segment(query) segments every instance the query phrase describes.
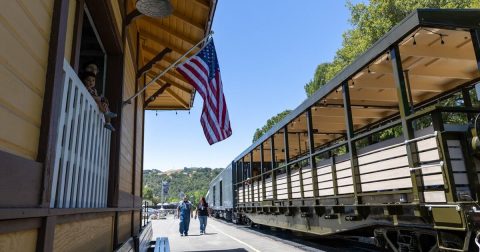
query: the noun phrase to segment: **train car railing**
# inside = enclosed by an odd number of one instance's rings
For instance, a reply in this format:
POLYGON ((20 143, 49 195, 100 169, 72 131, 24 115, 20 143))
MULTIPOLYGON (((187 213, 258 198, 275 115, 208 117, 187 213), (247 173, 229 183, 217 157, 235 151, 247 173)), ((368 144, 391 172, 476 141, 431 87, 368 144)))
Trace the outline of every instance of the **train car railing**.
POLYGON ((110 148, 110 131, 104 128, 104 121, 103 116, 93 98, 77 75, 65 59, 63 66, 64 74, 64 89, 61 106, 61 112, 58 131, 58 139, 56 144, 55 163, 52 176, 51 208, 101 208, 107 206, 107 195, 110 148))
MULTIPOLYGON (((471 200, 476 189, 471 187, 477 184, 480 177, 480 170, 470 171, 476 166, 471 163, 472 169, 468 169, 468 151, 465 145, 465 125, 455 130, 455 126, 442 122, 439 129, 438 123, 415 130, 414 139, 406 140, 401 136, 376 143, 358 149, 355 157, 358 170, 358 184, 354 184, 352 173, 352 163, 347 152, 339 156, 333 156, 316 162, 316 189, 314 183, 313 171, 310 164, 303 167, 296 167, 296 162, 300 162, 306 158, 285 164, 265 173, 259 176, 270 175, 264 179, 264 189, 260 179, 249 178, 249 182, 238 188, 239 197, 239 203, 251 203, 263 201, 279 201, 314 198, 316 193, 319 199, 353 197, 355 185, 359 188, 357 195, 361 197, 370 197, 359 204, 377 203, 382 204, 401 203, 412 203, 414 190, 412 180, 412 173, 415 173, 419 184, 421 197, 420 203, 429 204, 443 204, 456 201, 463 196, 465 200, 471 200), (407 152, 407 145, 415 145, 416 165, 412 167, 409 163, 407 152), (287 166, 293 167, 290 171, 290 177, 286 171, 287 166), (394 195, 394 197, 384 197, 384 195, 394 195)), ((419 118, 449 111, 457 113, 471 114, 479 111, 436 106, 417 113, 408 119, 412 121, 419 118)), ((360 135, 354 139, 355 141, 381 131, 398 125, 398 121, 394 121, 386 126, 360 135)), ((341 148, 341 144, 321 151, 317 151, 310 155, 317 156, 341 148)))

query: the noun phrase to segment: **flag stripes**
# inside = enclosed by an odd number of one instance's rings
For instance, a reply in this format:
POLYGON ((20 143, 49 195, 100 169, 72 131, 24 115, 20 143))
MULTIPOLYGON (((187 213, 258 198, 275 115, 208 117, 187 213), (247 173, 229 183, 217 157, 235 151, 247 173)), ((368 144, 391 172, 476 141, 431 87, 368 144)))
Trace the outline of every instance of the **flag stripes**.
POLYGON ((204 100, 200 121, 205 135, 210 145, 227 138, 232 134, 227 107, 223 90, 219 66, 214 46, 213 39, 211 39, 204 48, 195 55, 177 67, 177 71, 184 76, 189 83, 193 86, 204 100))

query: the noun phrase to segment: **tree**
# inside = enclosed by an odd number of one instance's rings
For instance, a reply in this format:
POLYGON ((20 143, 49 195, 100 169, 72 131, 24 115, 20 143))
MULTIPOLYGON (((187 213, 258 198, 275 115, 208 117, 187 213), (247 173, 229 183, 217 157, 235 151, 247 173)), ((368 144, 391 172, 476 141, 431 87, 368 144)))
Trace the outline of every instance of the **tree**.
POLYGON ((305 91, 307 94, 307 96, 310 96, 317 90, 327 83, 326 72, 329 68, 331 64, 329 63, 323 63, 319 65, 318 65, 315 72, 314 78, 307 83, 304 87, 305 91))
POLYGON ((147 186, 146 185, 143 189, 143 198, 146 199, 151 200, 152 202, 153 196, 153 189, 147 186))
POLYGON ((276 124, 281 121, 284 117, 290 113, 292 111, 287 109, 282 112, 281 112, 267 120, 266 124, 261 128, 257 128, 255 132, 253 137, 252 142, 254 142, 260 138, 262 136, 276 124))

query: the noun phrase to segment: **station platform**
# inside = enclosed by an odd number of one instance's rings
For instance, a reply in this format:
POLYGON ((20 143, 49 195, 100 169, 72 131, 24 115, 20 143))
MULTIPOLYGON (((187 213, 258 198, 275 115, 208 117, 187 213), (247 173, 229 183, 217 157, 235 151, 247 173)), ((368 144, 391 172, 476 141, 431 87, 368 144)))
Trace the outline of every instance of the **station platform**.
POLYGON ((179 219, 174 219, 172 215, 168 215, 166 220, 152 220, 153 230, 153 238, 160 237, 168 237, 171 251, 187 251, 196 252, 217 251, 240 252, 277 251, 286 251, 290 252, 305 251, 295 247, 272 239, 264 236, 260 236, 247 231, 245 227, 225 223, 212 218, 208 218, 207 226, 205 235, 200 235, 198 219, 191 219, 189 232, 189 236, 183 237, 179 235, 179 219))

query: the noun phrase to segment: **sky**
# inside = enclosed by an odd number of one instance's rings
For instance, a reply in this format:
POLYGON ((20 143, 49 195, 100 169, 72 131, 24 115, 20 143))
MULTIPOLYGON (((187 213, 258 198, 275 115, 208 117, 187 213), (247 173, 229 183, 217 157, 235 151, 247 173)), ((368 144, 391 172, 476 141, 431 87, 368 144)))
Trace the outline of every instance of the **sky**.
POLYGON ((214 39, 222 77, 223 86, 233 133, 228 139, 210 146, 203 133, 200 122, 200 118, 203 100, 197 92, 192 111, 146 111, 145 118, 144 169, 172 170, 187 167, 200 167, 223 168, 252 144, 252 138, 256 129, 262 127, 269 118, 286 109, 294 109, 307 98, 303 85, 313 78, 316 67, 320 63, 332 61, 336 51, 342 45, 342 33, 351 27, 349 23, 350 13, 344 1, 332 0, 261 0, 245 0, 241 1, 219 0, 217 6, 213 23, 214 39))

